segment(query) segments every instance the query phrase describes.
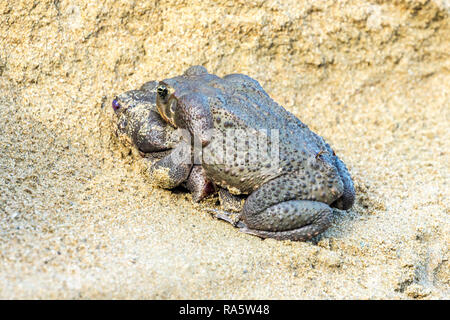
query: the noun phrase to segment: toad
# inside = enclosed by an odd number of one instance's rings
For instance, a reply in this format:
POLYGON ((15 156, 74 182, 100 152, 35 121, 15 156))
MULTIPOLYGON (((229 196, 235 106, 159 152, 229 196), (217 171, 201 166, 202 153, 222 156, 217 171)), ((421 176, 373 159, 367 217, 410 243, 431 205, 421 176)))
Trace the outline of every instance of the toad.
POLYGON ((117 117, 117 133, 124 136, 144 154, 164 154, 151 165, 149 174, 158 186, 171 189, 183 183, 195 195, 194 200, 200 200, 217 190, 225 194, 221 199, 243 199, 243 205, 237 212, 215 210, 215 216, 231 223, 241 231, 264 238, 272 238, 283 240, 305 241, 325 231, 330 225, 330 218, 334 208, 346 210, 352 207, 355 197, 354 186, 347 168, 324 139, 312 131, 296 117, 274 101, 264 90, 257 81, 243 74, 232 74, 221 77, 211 74, 202 66, 192 66, 184 74, 158 82, 152 81, 145 84, 140 90, 127 92, 116 97, 112 103, 117 117))

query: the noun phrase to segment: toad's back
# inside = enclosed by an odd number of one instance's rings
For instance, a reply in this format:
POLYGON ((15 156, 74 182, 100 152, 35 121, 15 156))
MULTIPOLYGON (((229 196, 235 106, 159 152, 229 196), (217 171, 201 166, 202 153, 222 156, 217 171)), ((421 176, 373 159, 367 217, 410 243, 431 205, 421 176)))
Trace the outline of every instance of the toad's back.
POLYGON ((228 75, 222 78, 208 74, 195 90, 207 96, 212 114, 215 132, 210 143, 204 150, 204 162, 203 166, 210 176, 220 185, 227 188, 236 193, 249 193, 256 189, 262 184, 280 175, 292 172, 302 175, 308 175, 309 171, 326 171, 331 178, 338 176, 335 166, 333 152, 327 143, 292 114, 272 100, 255 79, 239 74, 228 75))

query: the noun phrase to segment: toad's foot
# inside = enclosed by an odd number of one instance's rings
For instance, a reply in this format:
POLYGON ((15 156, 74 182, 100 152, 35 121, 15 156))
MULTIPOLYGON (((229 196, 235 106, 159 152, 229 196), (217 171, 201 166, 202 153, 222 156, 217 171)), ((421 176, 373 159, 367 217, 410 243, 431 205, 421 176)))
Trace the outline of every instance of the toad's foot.
POLYGON ((207 210, 214 218, 226 221, 235 227, 240 227, 238 228, 245 227, 245 225, 241 222, 240 221, 240 213, 224 211, 225 210, 221 210, 209 208, 207 210))

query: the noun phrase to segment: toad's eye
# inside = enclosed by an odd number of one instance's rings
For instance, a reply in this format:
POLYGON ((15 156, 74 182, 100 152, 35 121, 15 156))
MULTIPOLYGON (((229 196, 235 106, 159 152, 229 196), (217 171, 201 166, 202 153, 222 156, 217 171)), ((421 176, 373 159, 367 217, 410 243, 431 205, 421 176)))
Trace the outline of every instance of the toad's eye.
POLYGON ((164 97, 165 99, 168 93, 168 90, 166 86, 164 85, 159 85, 157 89, 157 92, 160 97, 164 99, 164 97))
POLYGON ((120 103, 119 103, 117 99, 118 98, 114 99, 112 103, 112 107, 114 110, 115 111, 119 110, 121 107, 120 103))

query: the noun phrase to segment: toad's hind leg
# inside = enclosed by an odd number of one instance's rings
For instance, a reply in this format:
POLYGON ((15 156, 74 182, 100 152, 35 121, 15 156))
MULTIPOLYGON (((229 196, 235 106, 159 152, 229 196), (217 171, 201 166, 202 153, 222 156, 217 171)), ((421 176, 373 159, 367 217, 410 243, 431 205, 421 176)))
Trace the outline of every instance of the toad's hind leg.
POLYGON ((296 175, 291 176, 281 176, 266 183, 252 193, 246 200, 240 213, 241 231, 264 238, 273 238, 281 240, 288 239, 298 241, 305 241, 325 231, 331 224, 330 218, 332 214, 332 209, 327 203, 315 200, 314 189, 307 186, 296 175))
POLYGON ((241 218, 240 231, 264 238, 272 238, 280 240, 284 240, 305 241, 325 231, 330 225, 330 217, 332 213, 332 209, 326 204, 321 202, 304 200, 291 200, 276 204, 257 213, 243 212, 241 218))

